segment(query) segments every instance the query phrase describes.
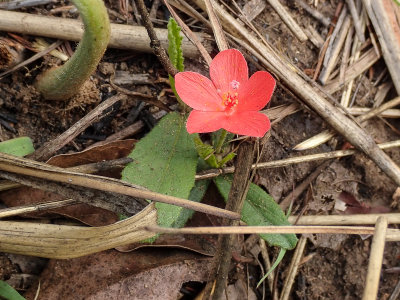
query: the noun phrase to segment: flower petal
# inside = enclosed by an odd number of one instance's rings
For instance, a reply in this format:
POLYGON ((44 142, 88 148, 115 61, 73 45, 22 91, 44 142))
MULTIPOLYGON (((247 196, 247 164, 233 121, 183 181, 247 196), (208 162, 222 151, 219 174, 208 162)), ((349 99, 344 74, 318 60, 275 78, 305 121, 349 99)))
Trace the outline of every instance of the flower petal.
POLYGON ((241 52, 235 49, 230 49, 219 52, 212 61, 210 65, 210 76, 212 81, 217 89, 222 93, 233 91, 235 87, 240 87, 241 84, 248 80, 248 69, 246 61, 241 52))
POLYGON ((242 85, 239 90, 238 100, 238 104, 236 108, 239 111, 258 111, 265 107, 265 106, 269 101, 271 97, 274 90, 276 84, 275 80, 270 73, 263 71, 258 71, 251 76, 249 80, 242 85))
POLYGON ((216 89, 211 80, 204 76, 198 73, 192 72, 181 72, 175 75, 175 87, 178 94, 182 100, 186 104, 194 109, 204 111, 221 111, 225 108, 222 103, 222 99, 220 95, 218 95, 216 89))
POLYGON ((270 122, 267 116, 259 112, 253 111, 248 111, 246 112, 239 112, 234 114, 230 116, 228 121, 224 122, 222 127, 228 131, 236 134, 257 137, 263 137, 270 128, 271 127, 270 122))
POLYGON ((213 132, 220 129, 226 121, 226 114, 223 112, 209 112, 194 110, 192 110, 189 116, 186 125, 188 133, 202 133, 213 132))

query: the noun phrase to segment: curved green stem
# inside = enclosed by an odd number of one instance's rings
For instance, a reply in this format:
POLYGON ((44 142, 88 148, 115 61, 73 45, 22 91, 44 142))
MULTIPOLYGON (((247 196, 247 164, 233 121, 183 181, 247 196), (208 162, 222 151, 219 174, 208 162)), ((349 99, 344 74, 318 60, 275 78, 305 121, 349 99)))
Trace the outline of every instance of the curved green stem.
POLYGON ((74 54, 67 63, 60 67, 46 71, 37 79, 36 87, 42 94, 45 99, 52 100, 65 100, 76 94, 84 83, 95 70, 105 51, 110 38, 110 24, 106 8, 102 0, 72 0, 79 11, 83 21, 85 30, 83 37, 74 54))

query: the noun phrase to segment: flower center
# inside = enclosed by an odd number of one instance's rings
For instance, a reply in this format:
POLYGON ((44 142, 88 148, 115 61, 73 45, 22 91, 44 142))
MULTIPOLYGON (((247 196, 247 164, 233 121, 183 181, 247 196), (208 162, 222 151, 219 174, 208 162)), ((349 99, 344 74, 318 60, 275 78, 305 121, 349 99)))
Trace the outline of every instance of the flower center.
POLYGON ((227 92, 222 95, 222 102, 225 107, 225 110, 230 110, 237 106, 238 102, 238 94, 237 92, 231 93, 233 92, 227 92))

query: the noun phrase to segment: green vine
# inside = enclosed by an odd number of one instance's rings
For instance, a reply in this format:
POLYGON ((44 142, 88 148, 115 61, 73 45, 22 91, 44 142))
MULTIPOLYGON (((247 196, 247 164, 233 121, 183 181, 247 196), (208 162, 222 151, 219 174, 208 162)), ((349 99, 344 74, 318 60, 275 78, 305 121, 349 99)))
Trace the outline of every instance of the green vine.
POLYGON ((102 0, 74 0, 72 1, 79 11, 83 21, 85 30, 83 37, 74 54, 67 63, 60 67, 51 69, 40 75, 36 83, 36 87, 46 100, 66 100, 76 94, 84 83, 95 70, 105 51, 110 38, 110 24, 106 8, 102 0))

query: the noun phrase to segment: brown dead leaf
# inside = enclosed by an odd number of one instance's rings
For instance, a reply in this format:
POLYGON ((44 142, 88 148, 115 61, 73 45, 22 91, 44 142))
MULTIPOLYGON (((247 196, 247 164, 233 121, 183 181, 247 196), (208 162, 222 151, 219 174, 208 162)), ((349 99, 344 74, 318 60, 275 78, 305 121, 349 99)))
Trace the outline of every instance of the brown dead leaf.
MULTIPOLYGON (((38 212, 20 215, 20 216, 31 218, 52 218, 58 215, 69 217, 91 226, 100 226, 112 224, 119 220, 118 216, 113 212, 85 204, 78 204, 60 208, 47 210, 42 212, 38 212)), ((56 201, 65 199, 64 197, 57 194, 41 190, 28 187, 23 187, 3 192, 0 195, 0 199, 7 207, 11 207, 28 205, 37 204, 45 202, 56 201)))
POLYGON ((52 165, 65 168, 79 165, 92 163, 99 162, 105 160, 111 160, 120 158, 128 156, 137 140, 129 140, 115 141, 79 152, 70 154, 63 154, 52 157, 46 162, 52 165))
POLYGON ((146 248, 177 248, 189 250, 203 255, 210 256, 214 256, 217 238, 210 238, 209 236, 187 235, 163 235, 158 237, 156 241, 151 244, 138 243, 132 244, 126 246, 118 247, 115 249, 121 252, 129 252, 133 251, 137 249, 146 248))
POLYGON ((371 206, 368 204, 364 202, 360 202, 355 196, 347 192, 343 191, 339 194, 338 198, 341 202, 342 200, 346 205, 346 210, 343 212, 346 214, 359 214, 380 213, 387 213, 391 211, 390 208, 389 208, 382 206, 371 206))
MULTIPOLYGON (((55 156, 48 161, 48 163, 55 166, 67 168, 81 165, 126 157, 131 152, 136 140, 124 140, 112 142, 80 152, 71 154, 66 154, 55 156)), ((80 204, 49 210, 42 212, 31 213, 23 216, 33 218, 52 217, 56 214, 72 218, 82 222, 82 223, 93 226, 100 226, 112 224, 119 220, 118 216, 113 212, 85 204, 80 204)), ((6 206, 11 207, 36 204, 40 203, 61 200, 65 198, 53 193, 27 187, 20 188, 0 193, 0 199, 6 206)), ((114 170, 100 175, 117 178, 121 170, 114 170)))
MULTIPOLYGON (((40 281, 40 290, 39 299, 94 299, 98 300, 103 299, 109 300, 114 299, 178 299, 180 295, 179 291, 182 284, 189 281, 205 281, 211 265, 211 259, 187 251, 175 250, 146 249, 146 251, 139 250, 132 253, 121 253, 111 250, 79 258, 66 260, 51 260, 41 276, 40 281)), ((34 285, 25 295, 26 299, 33 299, 38 285, 34 285)))

